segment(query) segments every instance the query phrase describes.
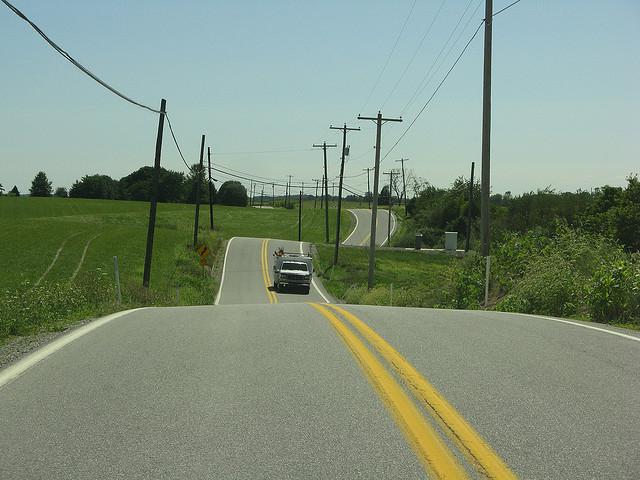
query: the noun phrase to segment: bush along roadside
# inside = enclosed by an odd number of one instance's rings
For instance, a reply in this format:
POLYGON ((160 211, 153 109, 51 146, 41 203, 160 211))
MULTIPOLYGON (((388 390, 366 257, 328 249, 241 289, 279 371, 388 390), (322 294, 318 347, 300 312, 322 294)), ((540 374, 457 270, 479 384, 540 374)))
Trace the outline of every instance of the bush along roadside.
POLYGON ((626 253, 621 246, 604 237, 587 233, 558 224, 553 234, 547 237, 541 236, 539 231, 532 231, 525 234, 512 234, 496 249, 492 280, 494 284, 494 292, 497 297, 496 310, 540 314, 588 319, 600 322, 634 324, 640 326, 640 264, 637 254, 626 253))
MULTIPOLYGON (((572 228, 561 222, 544 231, 538 228, 522 234, 511 232, 493 246, 490 287, 489 308, 500 311, 538 314, 573 318, 624 325, 640 329, 640 254, 628 254, 621 245, 606 237, 572 228)), ((485 264, 484 258, 473 251, 460 258, 409 252, 380 251, 377 257, 376 286, 370 290, 366 287, 366 251, 361 249, 344 249, 338 267, 330 267, 328 252, 320 248, 316 267, 326 286, 333 295, 347 303, 464 309, 483 309, 485 264)))

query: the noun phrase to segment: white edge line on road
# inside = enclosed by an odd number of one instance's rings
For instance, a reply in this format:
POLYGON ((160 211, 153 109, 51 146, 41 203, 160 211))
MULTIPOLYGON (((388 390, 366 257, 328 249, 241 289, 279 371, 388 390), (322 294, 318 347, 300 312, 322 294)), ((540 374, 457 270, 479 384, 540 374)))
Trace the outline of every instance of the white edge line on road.
POLYGON ((116 319, 137 311, 145 309, 146 307, 128 310, 115 313, 94 321, 67 334, 42 347, 10 366, 0 372, 0 387, 2 387, 18 377, 27 370, 80 337, 116 319))
POLYGON ((359 221, 358 222, 358 217, 356 213, 353 210, 349 209, 347 210, 354 216, 356 220, 356 224, 353 230, 349 235, 342 243, 344 245, 348 244, 346 243, 354 234, 357 230, 359 221))
POLYGON ((594 330, 605 333, 636 341, 640 342, 640 337, 637 337, 614 331, 606 329, 566 320, 556 318, 537 315, 532 314, 528 314, 513 312, 508 312, 515 315, 530 317, 562 323, 568 324, 584 328, 594 330))
POLYGON ((395 214, 392 213, 394 212, 391 212, 392 226, 390 233, 390 235, 380 244, 380 248, 381 247, 386 243, 388 242, 390 238, 393 234, 395 232, 396 226, 395 214))
MULTIPOLYGON (((318 287, 313 276, 312 277, 312 282, 311 282, 313 286, 326 303, 331 303, 318 287)), ((300 253, 304 255, 303 248, 303 242, 299 242, 300 253)))
POLYGON ((219 303, 223 285, 225 276, 227 257, 228 259, 229 246, 230 248, 231 242, 237 237, 232 237, 228 242, 225 251, 225 257, 223 263, 223 268, 221 277, 221 281, 219 287, 214 303, 214 305, 218 305, 219 303))

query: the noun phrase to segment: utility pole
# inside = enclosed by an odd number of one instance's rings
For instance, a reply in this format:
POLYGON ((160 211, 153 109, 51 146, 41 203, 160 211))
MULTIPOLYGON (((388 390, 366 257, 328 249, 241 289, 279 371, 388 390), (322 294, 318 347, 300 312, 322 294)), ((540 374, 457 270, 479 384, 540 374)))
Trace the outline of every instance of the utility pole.
POLYGON ((275 208, 275 185, 276 184, 272 183, 272 207, 275 208))
POLYGON ((367 179, 368 181, 367 186, 368 208, 371 209, 371 199, 372 193, 371 195, 370 180, 370 172, 371 168, 369 167, 364 169, 363 170, 363 171, 367 170, 367 179))
POLYGON ((299 197, 299 204, 298 225, 298 240, 300 243, 301 239, 301 231, 302 211, 302 205, 303 207, 302 198, 303 194, 302 190, 300 190, 299 197))
POLYGON ((403 189, 403 193, 405 212, 405 217, 407 214, 407 203, 406 190, 405 171, 404 166, 404 162, 408 161, 410 159, 406 159, 402 158, 398 160, 395 161, 397 162, 401 162, 402 170, 403 189))
POLYGON ((490 258, 490 221, 489 217, 490 211, 489 199, 490 195, 490 147, 491 125, 491 72, 492 50, 492 19, 493 15, 492 0, 486 0, 485 9, 484 63, 483 98, 482 152, 481 181, 481 238, 482 256, 486 258, 485 271, 485 295, 484 306, 486 307, 488 303, 491 259, 490 258))
POLYGON ((370 241, 369 255, 368 288, 372 288, 374 284, 375 258, 375 239, 377 220, 378 193, 381 135, 381 129, 383 122, 401 122, 403 118, 384 118, 379 110, 377 117, 363 117, 359 115, 357 119, 366 120, 371 120, 375 122, 377 127, 374 172, 374 183, 373 194, 372 215, 370 241))
POLYGON ((325 243, 329 243, 329 232, 328 209, 328 187, 327 164, 327 148, 333 148, 337 147, 337 144, 328 144, 324 141, 322 145, 314 144, 313 145, 314 148, 323 148, 324 166, 324 192, 325 214, 325 243))
POLYGON ((262 184, 261 194, 260 201, 260 209, 264 208, 263 207, 264 189, 264 184, 262 184))
POLYGON ((200 207, 200 192, 201 176, 203 172, 203 161, 204 151, 205 135, 203 134, 201 138, 200 158, 199 165, 199 169, 196 175, 196 207, 195 211, 194 232, 193 244, 194 248, 197 245, 198 237, 199 211, 200 207))
POLYGON ((215 229, 214 228, 213 202, 212 182, 211 173, 211 154, 210 147, 207 147, 208 163, 208 169, 209 205, 210 229, 211 230, 215 229))
POLYGON ((160 113, 159 120, 155 152, 154 167, 154 172, 152 183, 152 191, 149 216, 147 239, 143 275, 143 287, 148 288, 149 286, 151 263, 154 237, 157 206, 157 199, 159 187, 159 180, 163 130, 166 107, 166 99, 161 99, 160 113))
POLYGON ((475 162, 472 162, 471 169, 470 181, 469 192, 469 198, 468 217, 466 237, 465 251, 469 251, 470 245, 470 240, 472 220, 473 200, 474 175, 474 168, 475 162))
POLYGON ((321 180, 317 179, 311 179, 316 182, 316 185, 314 199, 314 210, 316 209, 317 205, 318 188, 319 182, 321 180))
POLYGON ((391 170, 382 174, 389 175, 389 192, 388 215, 388 230, 387 245, 390 246, 391 242, 390 238, 391 228, 392 212, 391 214, 392 206, 392 197, 393 189, 392 191, 393 181, 393 177, 397 172, 391 170))
POLYGON ((253 182, 254 181, 250 180, 249 198, 249 205, 251 208, 252 204, 253 188, 253 182))
POLYGON ((483 97, 482 152, 481 179, 481 252, 484 257, 489 256, 490 252, 489 202, 490 190, 490 143, 491 121, 491 73, 492 51, 492 19, 493 13, 492 4, 492 0, 486 0, 485 7, 484 64, 483 97))
POLYGON ((292 175, 288 175, 289 181, 288 179, 287 188, 287 192, 285 202, 285 208, 289 208, 288 207, 291 203, 291 183, 292 175))
POLYGON ((347 127, 346 122, 343 127, 338 127, 330 126, 330 129, 341 130, 343 131, 343 140, 339 181, 339 183, 337 213, 336 236, 334 255, 333 266, 337 265, 338 259, 340 238, 341 214, 341 206, 343 182, 344 168, 346 148, 346 139, 347 131, 360 131, 360 127, 347 127))

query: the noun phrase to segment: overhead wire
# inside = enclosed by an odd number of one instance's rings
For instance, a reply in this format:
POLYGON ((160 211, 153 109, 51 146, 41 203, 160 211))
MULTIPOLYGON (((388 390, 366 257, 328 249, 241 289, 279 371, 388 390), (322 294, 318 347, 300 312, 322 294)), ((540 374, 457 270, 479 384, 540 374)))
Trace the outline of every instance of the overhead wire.
POLYGON ((424 86, 427 85, 431 78, 431 74, 433 70, 438 63, 442 55, 446 49, 462 21, 466 15, 470 7, 474 0, 469 0, 463 12, 435 59, 432 63, 420 82, 414 93, 401 111, 401 115, 404 115, 409 107, 420 94, 424 90, 424 86))
POLYGON ((263 154, 282 153, 305 152, 314 151, 314 148, 307 148, 305 149, 298 149, 276 150, 254 151, 227 152, 216 152, 216 155, 250 155, 263 154))
POLYGON ((404 22, 392 48, 385 62, 383 67, 378 76, 363 105, 360 109, 362 112, 367 105, 379 83, 394 53, 396 48, 410 18, 416 4, 418 0, 414 0, 412 4, 408 14, 404 22))
POLYGON ((427 37, 431 31, 441 12, 447 0, 443 0, 440 5, 434 17, 428 26, 410 60, 383 103, 380 109, 384 109, 386 104, 395 92, 400 83, 403 79, 421 49, 424 42, 427 37))
POLYGON ((29 24, 50 46, 82 72, 107 89, 124 100, 132 104, 155 113, 162 114, 160 110, 155 109, 142 103, 132 99, 115 88, 100 78, 85 67, 44 33, 41 29, 16 7, 6 0, 0 0, 19 17, 29 24))
POLYGON ((515 0, 515 1, 503 8, 496 12, 492 14, 492 17, 494 17, 498 15, 506 10, 510 8, 521 1, 522 0, 515 0))
POLYGON ((415 123, 431 102, 456 66, 467 50, 470 45, 476 37, 481 28, 485 22, 483 18, 473 34, 467 42, 461 52, 429 98, 409 125, 403 132, 390 149, 387 151, 382 160, 386 159, 388 156, 400 142, 415 123))

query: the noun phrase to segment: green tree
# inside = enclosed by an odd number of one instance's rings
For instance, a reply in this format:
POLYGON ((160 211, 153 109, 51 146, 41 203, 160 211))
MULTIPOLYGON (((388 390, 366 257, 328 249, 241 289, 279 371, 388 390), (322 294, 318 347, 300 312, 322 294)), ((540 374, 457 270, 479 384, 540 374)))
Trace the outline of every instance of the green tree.
POLYGON ((613 215, 615 219, 616 236, 618 241, 631 251, 640 251, 640 237, 637 232, 640 232, 640 182, 636 174, 627 178, 628 184, 626 188, 620 196, 618 205, 613 210, 613 215))
POLYGON ((62 198, 67 198, 68 196, 68 192, 66 188, 64 187, 57 187, 55 191, 54 196, 62 198))
POLYGON ((0 195, 2 195, 3 194, 5 190, 2 184, 0 184, 0 195))
POLYGON ((30 192, 31 196, 38 197, 47 197, 52 195, 52 182, 48 181, 46 173, 40 170, 34 178, 31 185, 30 192))
MULTIPOLYGON (((199 164, 193 164, 184 182, 185 200, 186 203, 196 203, 197 178, 200 182, 199 190, 200 198, 200 203, 208 203, 208 181, 206 169, 203 167, 202 171, 199 175, 200 168, 199 164)), ((216 196, 214 187, 214 202, 216 196)))
POLYGON ((221 186, 218 192, 217 197, 218 203, 225 205, 240 206, 246 206, 248 202, 248 198, 246 189, 239 181, 226 181, 221 186))
POLYGON ((86 175, 74 183, 69 192, 69 196, 75 198, 106 199, 115 199, 119 198, 118 193, 118 182, 107 175, 86 175))
MULTIPOLYGON (((153 182, 154 168, 149 166, 144 166, 119 180, 119 184, 120 198, 131 200, 150 201, 152 192, 153 182)), ((158 201, 163 202, 183 202, 185 193, 184 187, 185 177, 182 173, 160 168, 158 197, 158 201)))
POLYGON ((16 185, 15 184, 11 190, 10 190, 9 194, 13 196, 19 197, 20 195, 20 193, 16 185))
POLYGON ((390 192, 389 187, 388 185, 384 185, 379 195, 378 200, 378 204, 381 205, 389 205, 390 192))

